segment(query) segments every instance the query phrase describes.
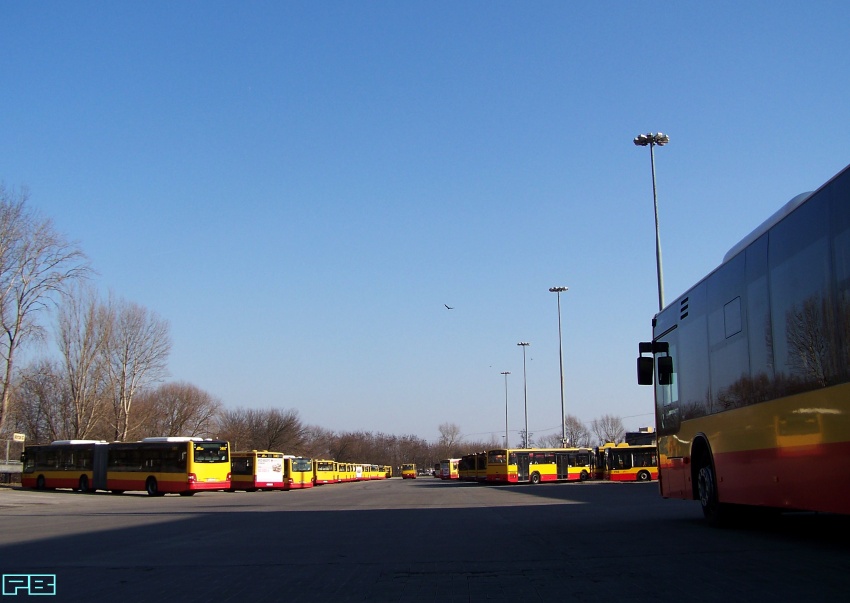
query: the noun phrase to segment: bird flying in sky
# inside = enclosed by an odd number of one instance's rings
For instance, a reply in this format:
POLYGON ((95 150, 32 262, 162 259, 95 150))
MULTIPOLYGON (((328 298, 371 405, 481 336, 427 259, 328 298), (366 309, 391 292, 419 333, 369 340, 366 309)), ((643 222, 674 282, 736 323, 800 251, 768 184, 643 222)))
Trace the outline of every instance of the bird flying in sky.
POLYGON ((451 310, 455 308, 449 306, 446 304, 443 305, 447 308, 445 309, 451 310))

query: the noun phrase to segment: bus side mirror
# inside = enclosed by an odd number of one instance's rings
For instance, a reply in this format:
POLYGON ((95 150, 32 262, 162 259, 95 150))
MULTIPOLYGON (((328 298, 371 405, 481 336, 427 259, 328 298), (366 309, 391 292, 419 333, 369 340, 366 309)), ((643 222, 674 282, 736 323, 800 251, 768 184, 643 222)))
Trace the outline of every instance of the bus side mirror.
POLYGON ((659 375, 658 379, 660 385, 672 385, 673 367, 673 359, 669 356, 661 356, 657 358, 659 375))
POLYGON ((653 377, 654 369, 654 362, 652 356, 641 356, 637 358, 637 369, 638 385, 653 385, 654 381, 653 377))

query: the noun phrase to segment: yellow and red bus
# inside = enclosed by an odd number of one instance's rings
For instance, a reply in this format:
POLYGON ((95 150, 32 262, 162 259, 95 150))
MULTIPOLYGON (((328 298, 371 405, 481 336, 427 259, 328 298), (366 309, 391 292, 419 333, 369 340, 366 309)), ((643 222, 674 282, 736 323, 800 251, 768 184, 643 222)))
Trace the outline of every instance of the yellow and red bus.
POLYGON ((339 463, 340 477, 340 482, 350 482, 355 480, 355 471, 353 463, 339 463))
POLYGON ((585 481, 593 475, 593 451, 586 448, 534 448, 532 449, 497 449, 488 451, 487 460, 486 481, 492 483, 533 483, 564 481, 585 481))
POLYGON ((99 440, 57 440, 50 444, 26 446, 21 459, 23 464, 21 482, 23 487, 42 489, 67 488, 87 492, 97 489, 105 489, 105 482, 107 455, 107 443, 99 440))
POLYGON ((231 453, 231 482, 230 491, 243 490, 247 491, 266 490, 283 490, 285 484, 283 470, 283 453, 253 450, 249 451, 235 452, 231 453))
POLYGON ((167 493, 176 493, 188 497, 199 491, 228 490, 231 486, 231 466, 228 442, 221 440, 210 440, 192 437, 154 437, 135 442, 108 444, 108 457, 105 488, 115 493, 122 493, 126 491, 145 491, 151 496, 161 496, 167 493))
POLYGON ((297 457, 293 455, 284 455, 284 489, 289 490, 310 488, 314 486, 313 479, 313 464, 311 458, 301 457, 297 457))
POLYGON ((658 462, 657 447, 651 444, 641 445, 631 445, 625 442, 620 444, 608 443, 595 450, 595 478, 610 481, 650 481, 658 478, 658 462))
POLYGON ((850 353, 847 345, 850 320, 850 169, 849 165, 813 193, 799 194, 732 248, 715 270, 656 314, 652 321, 653 340, 639 344, 638 384, 654 385, 660 492, 663 497, 700 501, 706 520, 717 525, 738 519, 739 511, 758 508, 850 514, 850 353))
POLYGON ((440 478, 444 480, 458 480, 460 476, 459 473, 459 468, 460 458, 454 458, 452 459, 445 459, 440 461, 440 478))
POLYGON ((340 464, 332 460, 322 459, 313 459, 314 475, 314 485, 319 485, 337 483, 341 481, 340 474, 340 464))
POLYGON ((401 475, 403 479, 415 479, 417 476, 416 463, 404 463, 401 467, 401 475))

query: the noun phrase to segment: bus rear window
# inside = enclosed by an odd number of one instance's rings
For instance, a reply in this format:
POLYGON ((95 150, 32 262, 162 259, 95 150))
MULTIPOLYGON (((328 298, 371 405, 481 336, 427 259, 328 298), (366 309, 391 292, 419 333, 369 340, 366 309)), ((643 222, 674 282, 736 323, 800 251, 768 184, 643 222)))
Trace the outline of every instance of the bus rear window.
POLYGON ((217 442, 199 442, 194 445, 194 461, 200 463, 211 463, 228 462, 228 448, 225 443, 217 442))

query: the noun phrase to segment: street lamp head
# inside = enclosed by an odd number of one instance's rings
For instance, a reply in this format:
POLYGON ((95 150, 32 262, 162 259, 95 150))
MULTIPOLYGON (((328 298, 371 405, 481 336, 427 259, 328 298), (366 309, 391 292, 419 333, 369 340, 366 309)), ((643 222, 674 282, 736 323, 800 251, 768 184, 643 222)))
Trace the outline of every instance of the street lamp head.
POLYGON ((641 134, 634 138, 633 143, 638 146, 649 146, 653 145, 662 146, 666 145, 670 140, 668 135, 667 135, 660 132, 656 134, 653 133, 641 134))
POLYGON ((507 376, 505 375, 509 375, 512 373, 509 371, 505 371, 500 373, 501 374, 507 376))
POLYGON ((565 286, 561 286, 557 287, 553 287, 549 288, 549 291, 558 293, 567 291, 569 288, 565 286))
POLYGON ((516 345, 521 346, 528 346, 531 344, 528 342, 520 342, 516 345))

